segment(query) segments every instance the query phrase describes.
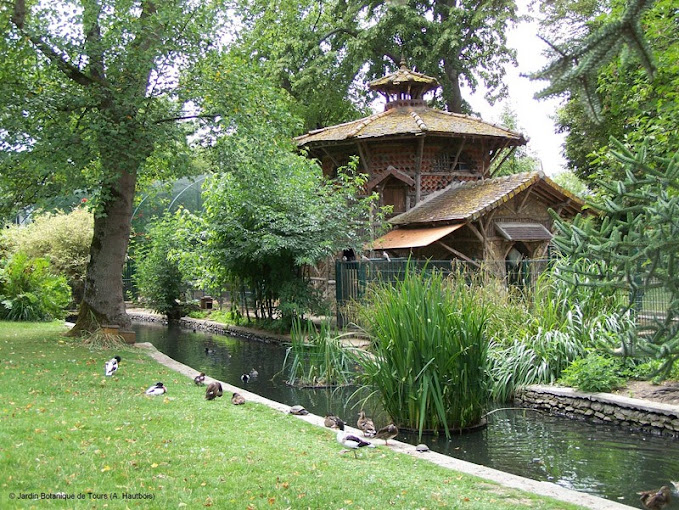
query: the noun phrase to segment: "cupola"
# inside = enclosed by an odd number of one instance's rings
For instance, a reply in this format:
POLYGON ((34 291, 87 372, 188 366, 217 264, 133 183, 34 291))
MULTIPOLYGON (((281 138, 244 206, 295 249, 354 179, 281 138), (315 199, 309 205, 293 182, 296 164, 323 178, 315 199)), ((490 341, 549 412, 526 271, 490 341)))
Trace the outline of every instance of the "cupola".
POLYGON ((401 59, 399 70, 369 83, 369 88, 376 91, 385 97, 386 100, 385 111, 397 107, 425 106, 424 95, 428 92, 436 89, 440 86, 438 82, 435 78, 410 70, 406 65, 405 59, 401 59))

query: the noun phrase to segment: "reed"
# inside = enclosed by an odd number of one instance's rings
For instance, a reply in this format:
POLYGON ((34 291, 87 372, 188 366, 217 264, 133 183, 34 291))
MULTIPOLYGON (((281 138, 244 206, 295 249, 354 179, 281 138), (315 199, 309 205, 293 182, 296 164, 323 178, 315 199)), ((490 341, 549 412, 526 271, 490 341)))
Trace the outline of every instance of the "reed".
POLYGON ((282 372, 286 374, 286 383, 293 386, 312 387, 326 387, 343 386, 349 384, 352 377, 352 359, 348 352, 342 348, 342 335, 335 335, 328 324, 323 322, 318 329, 314 323, 297 319, 293 321, 291 332, 291 343, 286 352, 282 372))
POLYGON ((379 284, 369 289, 367 301, 361 312, 362 323, 366 325, 372 339, 372 356, 361 354, 354 356, 362 371, 361 377, 365 383, 374 387, 386 412, 399 427, 418 431, 420 438, 424 432, 444 432, 447 438, 454 431, 480 423, 487 401, 487 387, 486 364, 488 342, 485 335, 486 311, 484 304, 475 299, 463 276, 459 274, 446 278, 438 271, 426 271, 426 275, 409 266, 401 280, 386 284, 379 284))

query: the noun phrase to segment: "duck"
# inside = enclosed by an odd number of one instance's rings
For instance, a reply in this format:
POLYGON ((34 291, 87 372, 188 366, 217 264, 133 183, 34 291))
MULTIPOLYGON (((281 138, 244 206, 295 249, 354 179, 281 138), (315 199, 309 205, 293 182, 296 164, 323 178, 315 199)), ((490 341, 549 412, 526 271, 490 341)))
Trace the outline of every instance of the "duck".
POLYGON ((156 384, 150 387, 146 390, 146 395, 157 396, 161 395, 167 392, 167 388, 164 386, 162 382, 157 382, 156 384))
POLYGON ((338 421, 338 429, 336 437, 338 443, 347 448, 353 450, 355 458, 357 457, 356 451, 360 448, 375 448, 375 445, 368 441, 366 441, 355 435, 345 431, 345 423, 341 420, 338 421))
POLYGON ((359 413, 359 417, 357 421, 357 428, 363 432, 364 437, 375 437, 376 431, 373 420, 367 417, 362 409, 359 413))
POLYGON ((214 354, 216 352, 215 350, 211 348, 205 347, 205 354, 207 355, 214 354))
POLYGON ((240 378, 243 383, 246 384, 248 383, 250 379, 250 375, 248 374, 242 374, 240 378))
POLYGON ((221 397, 223 393, 222 387, 220 383, 216 381, 212 381, 208 386, 206 390, 205 398, 208 400, 212 400, 217 397, 221 397))
POLYGON ((243 405, 245 402, 245 398, 241 395, 238 393, 233 393, 231 400, 232 404, 237 405, 243 405))
POLYGON ((392 439, 398 435, 398 428, 392 423, 382 428, 376 432, 375 438, 384 439, 385 445, 388 444, 388 439, 392 439))
POLYGON ((671 500, 671 491, 669 487, 665 485, 655 492, 655 490, 639 492, 640 496, 640 500, 645 508, 649 510, 660 510, 668 507, 671 500))
POLYGON ((194 377, 194 381, 196 385, 204 385, 206 374, 202 372, 200 374, 194 377))
POLYGON ((337 416, 331 414, 327 414, 324 419, 324 423, 325 427, 336 429, 339 427, 339 421, 341 421, 341 419, 337 416))
POLYGON ((251 379, 257 378, 259 374, 257 370, 254 368, 250 371, 249 375, 251 379))
POLYGON ((105 362, 105 376, 112 376, 118 369, 118 365, 121 361, 121 357, 117 355, 105 362))

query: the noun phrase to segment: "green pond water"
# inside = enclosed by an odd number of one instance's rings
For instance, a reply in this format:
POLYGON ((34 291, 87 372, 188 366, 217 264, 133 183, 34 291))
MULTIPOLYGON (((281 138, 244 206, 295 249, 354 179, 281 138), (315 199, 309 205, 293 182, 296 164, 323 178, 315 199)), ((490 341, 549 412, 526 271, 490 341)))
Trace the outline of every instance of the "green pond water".
MULTIPOLYGON (((679 479, 679 439, 636 433, 617 427, 576 421, 526 409, 493 411, 488 417, 488 427, 479 431, 456 436, 449 440, 444 437, 427 436, 422 439, 432 450, 460 459, 540 481, 548 481, 567 488, 588 493, 638 508, 643 508, 636 493, 643 490, 656 489, 679 479)), ((150 324, 136 324, 137 342, 150 342, 159 350, 174 359, 227 383, 244 388, 269 399, 290 405, 301 404, 312 413, 322 416, 328 413, 337 414, 354 427, 358 411, 356 401, 349 398, 357 388, 326 390, 300 389, 288 386, 280 373, 285 355, 285 347, 267 343, 150 324), (254 369, 259 373, 245 385, 239 378, 254 369)), ((367 403, 366 410, 379 426, 386 424, 378 405, 367 403)), ((419 442, 415 435, 400 433, 397 440, 414 444, 419 442)), ((679 508, 679 497, 668 508, 679 508)))

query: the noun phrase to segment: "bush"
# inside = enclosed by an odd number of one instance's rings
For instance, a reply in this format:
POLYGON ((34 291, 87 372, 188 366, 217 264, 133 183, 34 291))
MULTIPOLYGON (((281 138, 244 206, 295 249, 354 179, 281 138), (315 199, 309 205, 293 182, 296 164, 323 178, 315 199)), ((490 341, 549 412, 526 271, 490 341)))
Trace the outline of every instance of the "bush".
POLYGON ((82 298, 85 278, 93 232, 93 215, 85 209, 78 208, 69 213, 60 212, 43 214, 34 216, 31 223, 24 225, 12 226, 3 230, 0 236, 9 254, 21 252, 31 258, 45 258, 49 260, 52 273, 65 275, 72 292, 73 300, 78 304, 82 298))
POLYGON ((50 265, 48 260, 43 258, 32 259, 22 253, 16 253, 0 267, 0 319, 19 321, 46 321, 56 319, 63 319, 66 315, 66 308, 70 300, 70 289, 64 276, 57 276, 49 272, 50 265))
POLYGON ((607 392, 624 385, 625 380, 618 375, 618 371, 620 367, 619 361, 611 358, 596 354, 590 354, 589 356, 575 360, 574 362, 563 371, 560 382, 565 385, 573 387, 586 392, 607 392))
POLYGON ((135 280, 142 302, 157 312, 167 316, 169 320, 177 320, 183 315, 182 300, 187 287, 176 256, 177 244, 173 217, 157 220, 149 224, 148 241, 139 251, 136 266, 135 280))

